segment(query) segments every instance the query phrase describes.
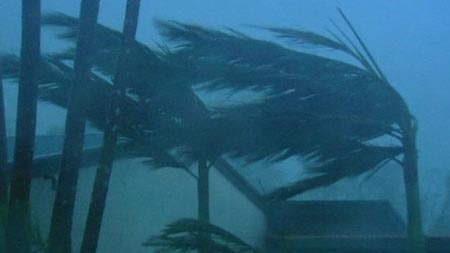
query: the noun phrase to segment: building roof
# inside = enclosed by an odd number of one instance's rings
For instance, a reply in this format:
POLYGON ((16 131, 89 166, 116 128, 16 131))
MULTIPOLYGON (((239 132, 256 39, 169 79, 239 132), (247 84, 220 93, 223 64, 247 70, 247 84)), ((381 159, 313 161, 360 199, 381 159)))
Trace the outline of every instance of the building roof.
MULTIPOLYGON (((63 147, 64 135, 40 135, 35 137, 35 145, 33 167, 33 177, 39 177, 53 175, 57 173, 59 169, 61 155, 63 147)), ((249 200, 262 210, 263 206, 260 195, 225 159, 217 159, 214 164, 215 168, 249 200)), ((102 140, 102 134, 86 134, 84 140, 84 149, 82 159, 82 166, 95 165, 98 161, 102 140)), ((8 137, 7 143, 8 149, 8 158, 10 167, 11 165, 13 157, 14 143, 14 137, 8 137)), ((125 152, 119 152, 118 156, 128 155, 125 152)))
MULTIPOLYGON (((52 175, 56 174, 59 169, 61 154, 63 147, 64 135, 40 135, 35 137, 33 168, 33 177, 39 177, 52 175)), ((84 149, 82 161, 82 166, 86 166, 94 164, 98 161, 99 149, 101 145, 102 138, 102 134, 86 134, 84 141, 84 149)), ((14 135, 7 138, 8 160, 9 167, 13 166, 12 165, 14 146, 14 135)))
MULTIPOLYGON (((57 154, 61 153, 63 145, 64 135, 39 135, 35 137, 35 143, 34 156, 35 158, 57 154)), ((96 148, 100 147, 102 139, 102 134, 86 134, 84 141, 84 149, 96 148)), ((15 137, 10 135, 7 139, 8 155, 8 161, 12 161, 13 157, 14 143, 15 137)))
POLYGON ((330 237, 361 236, 403 236, 407 233, 403 222, 395 212, 387 201, 287 201, 270 205, 268 209, 268 231, 269 235, 278 236, 326 236, 330 237))

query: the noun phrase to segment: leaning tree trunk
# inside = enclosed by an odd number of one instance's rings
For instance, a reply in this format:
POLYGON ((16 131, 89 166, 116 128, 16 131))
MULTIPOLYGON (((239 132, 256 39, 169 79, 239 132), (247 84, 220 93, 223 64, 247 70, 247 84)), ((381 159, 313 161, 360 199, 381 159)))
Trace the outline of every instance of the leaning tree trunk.
POLYGON ((8 200, 8 185, 9 179, 8 181, 7 154, 7 140, 6 125, 5 116, 4 99, 2 78, 1 65, 2 64, 0 61, 0 228, 4 224, 6 211, 8 200))
POLYGON ((97 169, 85 230, 81 248, 81 253, 95 253, 97 248, 100 230, 107 197, 108 188, 117 140, 122 117, 121 112, 121 102, 125 93, 126 83, 130 79, 127 61, 131 60, 130 54, 134 45, 140 5, 140 0, 127 0, 126 12, 123 29, 123 43, 119 57, 117 71, 115 76, 113 89, 107 117, 107 123, 104 132, 103 143, 99 165, 97 169))
POLYGON ((416 140, 417 126, 415 121, 410 118, 409 123, 405 128, 405 134, 403 140, 403 145, 405 149, 403 162, 405 190, 407 206, 408 242, 408 246, 411 253, 422 253, 426 252, 425 245, 425 238, 422 225, 420 195, 418 177, 418 160, 416 146, 416 140))
POLYGON ((8 200, 8 181, 7 154, 7 140, 5 116, 3 88, 1 68, 1 61, 0 64, 0 252, 6 252, 5 243, 5 231, 6 219, 8 200))
POLYGON ((56 196, 53 208, 49 238, 49 249, 51 253, 71 253, 71 237, 72 223, 78 176, 84 140, 86 117, 86 113, 89 91, 89 84, 92 62, 92 57, 94 49, 94 35, 97 22, 99 7, 99 0, 81 0, 80 22, 74 67, 74 80, 67 111, 65 130, 65 137, 60 171, 56 196))
POLYGON ((41 13, 40 0, 22 0, 22 35, 21 50, 20 73, 16 127, 16 134, 14 154, 14 163, 12 171, 12 179, 11 184, 8 217, 6 232, 6 242, 7 252, 22 253, 29 253, 31 248, 31 223, 29 205, 33 156, 35 133, 36 120, 37 94, 37 87, 39 70, 40 52, 40 21, 41 13))
MULTIPOLYGON (((199 222, 204 223, 210 223, 210 217, 209 194, 209 169, 207 165, 207 160, 203 157, 198 160, 198 177, 197 181, 198 201, 198 218, 199 222)), ((199 236, 200 240, 198 253, 208 253, 209 251, 208 247, 209 243, 209 235, 206 233, 201 233, 199 236)))

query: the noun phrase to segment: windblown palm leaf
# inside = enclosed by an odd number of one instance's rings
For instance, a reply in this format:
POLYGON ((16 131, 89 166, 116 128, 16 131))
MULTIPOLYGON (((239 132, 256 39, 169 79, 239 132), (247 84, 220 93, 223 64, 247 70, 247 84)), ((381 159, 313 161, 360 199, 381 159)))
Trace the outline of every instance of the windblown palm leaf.
MULTIPOLYGON (((130 63, 131 78, 127 84, 127 95, 123 101, 125 121, 121 134, 136 143, 133 153, 136 154, 138 149, 145 143, 151 143, 150 147, 146 146, 145 152, 138 153, 152 158, 152 164, 158 167, 171 166, 184 168, 193 161, 187 148, 184 161, 177 161, 170 158, 167 152, 179 146, 197 147, 190 152, 198 149, 207 137, 195 134, 208 117, 209 112, 195 94, 189 84, 188 75, 183 73, 185 66, 177 64, 171 58, 170 52, 164 52, 154 51, 142 44, 136 43, 132 53, 134 61, 130 63)), ((94 93, 88 107, 88 117, 100 129, 104 129, 107 104, 112 92, 112 85, 109 77, 113 77, 116 67, 117 55, 120 48, 121 34, 103 26, 97 25, 98 32, 94 59, 94 68, 101 72, 94 71, 91 77, 90 92, 94 93)), ((40 80, 41 97, 63 107, 67 104, 68 95, 72 84, 73 69, 71 63, 74 57, 74 49, 44 57, 40 80)), ((44 17, 44 24, 63 28, 59 34, 60 38, 75 42, 77 37, 78 19, 61 14, 53 14, 44 17)), ((7 78, 17 77, 19 72, 17 56, 3 56, 6 65, 5 74, 7 78)))
POLYGON ((198 220, 185 218, 176 221, 170 224, 162 231, 160 235, 149 238, 143 245, 157 248, 161 252, 188 252, 197 250, 202 246, 206 246, 208 248, 208 252, 221 253, 257 253, 258 251, 231 233, 222 228, 212 224, 199 222, 198 220), (207 233, 211 236, 206 242, 199 235, 203 233, 207 233))
MULTIPOLYGON (((189 146, 207 150, 213 157, 227 152, 251 162, 263 159, 277 162, 295 155, 315 162, 312 170, 320 178, 334 179, 326 181, 307 179, 310 187, 306 189, 301 181, 302 191, 333 183, 343 177, 363 173, 401 154, 402 148, 395 146, 376 146, 370 141, 388 135, 401 136, 401 122, 404 112, 401 99, 388 83, 371 67, 360 68, 347 63, 307 53, 285 48, 276 43, 254 39, 232 30, 224 32, 176 22, 158 22, 163 34, 178 45, 176 49, 157 53, 141 44, 135 46, 135 62, 130 63, 133 79, 129 83, 129 124, 130 133, 138 132, 167 151, 180 146, 189 146), (191 88, 200 82, 204 90, 213 91, 223 89, 260 91, 266 95, 262 101, 246 103, 234 107, 220 108, 211 115, 191 88)), ((112 76, 116 68, 115 64, 120 45, 121 34, 103 26, 98 26, 97 50, 94 59, 94 66, 107 76, 112 76)), ((363 67, 370 62, 362 54, 343 42, 317 34, 289 29, 269 28, 283 37, 343 51, 358 58, 363 67)), ((72 40, 76 39, 77 19, 60 14, 47 16, 45 23, 65 28, 61 34, 61 38, 72 40)), ((52 56, 51 60, 59 71, 67 71, 65 61, 73 59, 70 51, 65 53, 52 56)), ((95 75, 92 88, 110 86, 109 82, 95 75)), ((161 166, 165 164, 172 166, 178 163, 161 155, 161 160, 152 162, 161 166)), ((61 74, 53 73, 47 83, 60 83, 61 74)), ((99 94, 91 108, 102 108, 99 94)), ((102 111, 98 109, 97 121, 102 122, 102 111)), ((71 85, 66 82, 67 86, 59 85, 57 90, 71 85)), ((58 98, 52 90, 52 99, 58 98)))
POLYGON ((219 109, 213 121, 212 135, 227 138, 218 142, 225 144, 225 150, 237 157, 243 157, 249 162, 265 159, 276 162, 296 155, 313 162, 311 167, 312 177, 302 180, 289 187, 282 188, 268 195, 269 198, 284 199, 310 189, 331 184, 344 177, 358 175, 384 164, 402 154, 403 150, 398 140, 395 145, 372 144, 373 140, 389 136, 401 139, 408 113, 401 97, 388 83, 364 45, 360 42, 363 50, 358 49, 351 41, 347 44, 342 41, 349 38, 343 33, 344 39, 326 37, 315 33, 283 28, 266 28, 282 37, 305 44, 329 48, 347 53, 361 63, 362 68, 340 61, 308 53, 285 48, 275 43, 254 39, 232 31, 225 32, 208 29, 200 26, 171 22, 158 22, 165 36, 179 46, 179 53, 189 55, 193 60, 191 64, 200 72, 207 72, 212 81, 204 84, 205 88, 211 91, 223 89, 265 91, 266 97, 262 101, 246 103, 230 108, 219 109))

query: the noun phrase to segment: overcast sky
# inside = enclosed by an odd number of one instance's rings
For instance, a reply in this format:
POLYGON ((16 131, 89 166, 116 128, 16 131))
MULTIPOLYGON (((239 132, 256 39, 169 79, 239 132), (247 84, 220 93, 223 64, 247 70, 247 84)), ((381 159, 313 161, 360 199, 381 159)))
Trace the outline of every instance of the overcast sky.
MULTIPOLYGON (((324 31, 328 28, 333 28, 329 19, 342 23, 335 8, 341 7, 353 23, 369 47, 390 81, 406 99, 411 108, 412 113, 417 116, 419 123, 419 150, 421 173, 424 177, 425 188, 435 180, 441 180, 436 184, 443 185, 450 177, 450 10, 450 0, 385 0, 381 1, 345 0, 220 0, 143 0, 137 39, 150 44, 160 40, 151 24, 155 18, 168 19, 191 22, 220 28, 229 27, 245 31, 258 37, 257 32, 242 25, 251 24, 296 27, 318 31, 324 31)), ((17 52, 20 44, 20 0, 0 0, 0 52, 17 52)), ((125 0, 101 0, 99 22, 117 29, 121 29, 125 0)), ((78 15, 79 1, 73 0, 42 0, 43 12, 58 11, 73 15, 78 15)), ((11 85, 7 85, 8 107, 8 124, 12 126, 15 94, 11 85)), ((48 36, 44 38, 43 49, 48 50, 59 47, 60 43, 48 36)), ((54 109, 47 105, 40 105, 40 113, 50 109, 52 117, 63 119, 62 111, 54 109)), ((50 127, 52 123, 47 119, 38 121, 38 131, 50 127)), ((450 190, 441 187, 438 194, 445 195, 450 190)))

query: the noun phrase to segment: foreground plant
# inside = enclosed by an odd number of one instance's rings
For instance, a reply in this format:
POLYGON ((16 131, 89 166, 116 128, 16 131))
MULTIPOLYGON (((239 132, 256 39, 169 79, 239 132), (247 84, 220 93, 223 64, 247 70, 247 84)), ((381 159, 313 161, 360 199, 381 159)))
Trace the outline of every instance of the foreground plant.
POLYGON ((256 253, 260 252, 236 236, 222 228, 212 224, 199 221, 194 219, 185 218, 176 221, 168 225, 159 235, 150 238, 142 245, 156 248, 160 252, 191 252, 202 248, 206 249, 206 252, 217 253, 256 253), (210 235, 207 240, 201 235, 206 233, 210 235))

